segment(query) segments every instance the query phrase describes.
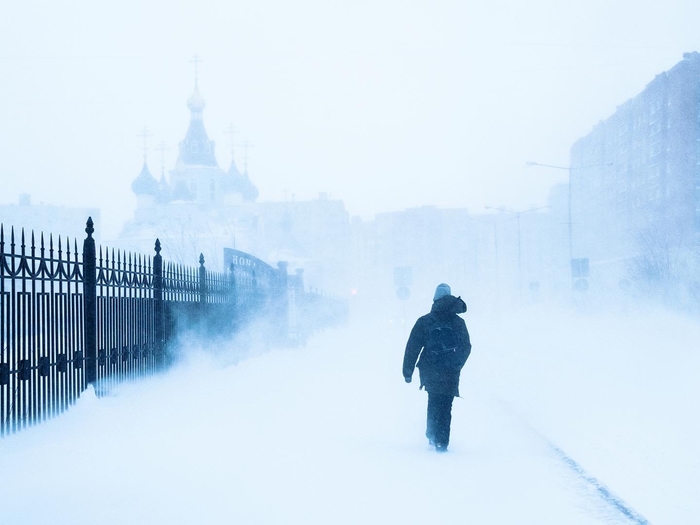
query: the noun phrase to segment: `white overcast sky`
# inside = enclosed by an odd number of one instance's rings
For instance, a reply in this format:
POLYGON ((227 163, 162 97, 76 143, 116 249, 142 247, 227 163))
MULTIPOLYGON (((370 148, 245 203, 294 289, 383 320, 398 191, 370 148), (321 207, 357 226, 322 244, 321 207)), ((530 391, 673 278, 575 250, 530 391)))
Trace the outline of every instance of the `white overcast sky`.
MULTIPOLYGON (((527 160, 566 165, 571 144, 628 98, 640 92, 653 77, 681 60, 683 52, 700 49, 700 2, 688 0, 484 1, 263 1, 150 2, 127 0, 116 2, 54 0, 49 2, 15 1, 3 7, 0 26, 0 204, 15 202, 19 193, 31 193, 34 202, 101 207, 105 232, 115 234, 136 206, 129 187, 142 163, 141 128, 146 124, 153 135, 151 146, 166 142, 166 170, 172 168, 190 116, 185 104, 193 88, 192 54, 203 56, 199 85, 208 105, 203 117, 209 134, 216 141, 218 162, 226 170, 231 159, 225 129, 231 122, 239 131, 237 142, 247 138, 253 143, 248 169, 264 200, 313 198, 321 191, 343 199, 351 214, 369 218, 375 213, 428 204, 482 211, 485 205, 521 207, 544 204, 551 185, 565 179, 565 172, 522 168, 527 160)), ((156 177, 160 171, 160 155, 151 149, 148 164, 156 177)))

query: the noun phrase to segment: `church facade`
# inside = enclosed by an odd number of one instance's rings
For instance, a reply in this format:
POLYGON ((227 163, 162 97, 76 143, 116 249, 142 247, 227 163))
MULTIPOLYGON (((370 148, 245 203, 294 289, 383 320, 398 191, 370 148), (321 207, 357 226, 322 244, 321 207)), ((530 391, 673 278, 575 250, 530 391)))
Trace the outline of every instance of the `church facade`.
POLYGON ((349 217, 342 201, 326 199, 322 194, 319 199, 310 201, 258 202, 259 192, 247 173, 247 165, 242 174, 233 158, 228 170, 221 169, 216 158, 215 141, 211 140, 204 126, 203 112, 206 105, 196 80, 194 90, 187 103, 190 114, 190 120, 184 139, 180 142, 177 162, 167 175, 162 171, 159 181, 150 172, 145 156, 142 169, 130 186, 137 200, 134 216, 124 227, 118 241, 121 248, 152 254, 154 239, 160 238, 165 259, 181 264, 194 265, 202 252, 209 270, 223 271, 223 248, 232 248, 244 251, 274 265, 279 260, 289 261, 291 270, 304 269, 307 285, 340 294, 345 291, 345 280, 338 268, 345 265, 350 236, 349 217))

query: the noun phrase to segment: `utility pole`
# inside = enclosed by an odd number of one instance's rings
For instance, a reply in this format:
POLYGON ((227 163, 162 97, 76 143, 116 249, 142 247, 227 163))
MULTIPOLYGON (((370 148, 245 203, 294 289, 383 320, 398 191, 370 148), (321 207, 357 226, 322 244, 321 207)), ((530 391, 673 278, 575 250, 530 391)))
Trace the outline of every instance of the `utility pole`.
POLYGON ((562 166, 538 163, 539 162, 528 161, 525 166, 529 167, 536 166, 567 171, 568 177, 568 196, 567 200, 568 216, 567 223, 568 231, 569 259, 568 270, 571 275, 572 285, 573 288, 573 276, 571 266, 573 259, 574 250, 573 249, 573 236, 572 203, 572 171, 575 169, 599 168, 612 166, 613 162, 589 165, 572 167, 573 166, 562 166))
POLYGON ((486 206, 486 209, 496 210, 513 214, 515 215, 517 222, 517 236, 518 270, 518 286, 520 299, 522 299, 522 271, 521 238, 521 226, 520 219, 522 214, 528 213, 548 208, 549 206, 531 208, 526 210, 513 210, 505 208, 486 206))

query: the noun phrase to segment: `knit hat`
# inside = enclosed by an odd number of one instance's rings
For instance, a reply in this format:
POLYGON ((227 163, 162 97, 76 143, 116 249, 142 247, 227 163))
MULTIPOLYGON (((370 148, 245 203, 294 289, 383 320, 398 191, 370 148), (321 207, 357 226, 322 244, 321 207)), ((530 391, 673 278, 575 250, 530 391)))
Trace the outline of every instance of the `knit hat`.
POLYGON ((451 291, 450 286, 444 283, 442 283, 437 286, 434 296, 433 300, 436 301, 441 298, 448 295, 451 295, 451 291))

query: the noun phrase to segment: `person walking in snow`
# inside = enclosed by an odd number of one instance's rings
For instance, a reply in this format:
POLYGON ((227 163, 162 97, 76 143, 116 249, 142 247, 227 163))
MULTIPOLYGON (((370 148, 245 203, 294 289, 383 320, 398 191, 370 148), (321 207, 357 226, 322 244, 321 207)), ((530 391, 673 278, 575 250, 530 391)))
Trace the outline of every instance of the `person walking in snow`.
POLYGON ((454 397, 459 395, 459 383, 460 373, 471 352, 470 338, 465 322, 457 315, 468 311, 465 302, 459 297, 454 297, 449 286, 443 283, 437 286, 434 296, 431 311, 417 320, 411 332, 406 346, 403 363, 403 376, 406 383, 411 383, 415 367, 419 367, 420 387, 428 392, 427 423, 426 437, 437 452, 445 452, 449 443, 452 405, 454 397))

